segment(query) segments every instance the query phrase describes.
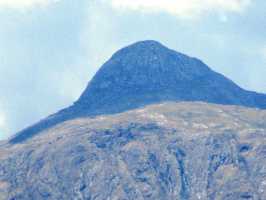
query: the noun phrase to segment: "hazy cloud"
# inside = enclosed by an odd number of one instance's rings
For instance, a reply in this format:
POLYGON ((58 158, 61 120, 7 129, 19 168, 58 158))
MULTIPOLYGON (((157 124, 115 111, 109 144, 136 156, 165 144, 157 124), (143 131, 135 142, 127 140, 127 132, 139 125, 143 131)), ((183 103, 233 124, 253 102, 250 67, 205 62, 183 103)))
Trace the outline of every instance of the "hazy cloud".
POLYGON ((0 113, 0 128, 2 129, 5 125, 5 117, 3 113, 0 113))
MULTIPOLYGON (((180 17, 188 18, 198 16, 205 13, 206 11, 231 12, 235 12, 237 13, 243 11, 251 2, 251 0, 155 0, 157 1, 151 0, 110 0, 111 5, 116 9, 125 10, 131 10, 145 12, 162 12, 171 14, 180 17)), ((109 0, 104 1, 109 2, 109 0)))
POLYGON ((6 117, 4 112, 0 106, 0 140, 5 138, 7 135, 6 130, 7 132, 7 126, 6 117))
POLYGON ((266 46, 262 48, 261 53, 264 59, 266 60, 266 46))
POLYGON ((115 16, 109 6, 106 6, 106 4, 101 2, 100 3, 95 1, 96 2, 91 2, 88 8, 87 22, 85 30, 81 36, 82 40, 82 44, 88 53, 88 62, 92 69, 91 75, 94 75, 99 67, 106 61, 107 61, 116 50, 118 50, 118 47, 123 47, 121 46, 119 40, 122 39, 118 36, 122 27, 119 27, 118 19, 115 16))
POLYGON ((6 8, 19 9, 24 9, 31 8, 35 6, 43 6, 47 5, 51 3, 54 3, 60 0, 0 0, 0 8, 2 7, 6 8))

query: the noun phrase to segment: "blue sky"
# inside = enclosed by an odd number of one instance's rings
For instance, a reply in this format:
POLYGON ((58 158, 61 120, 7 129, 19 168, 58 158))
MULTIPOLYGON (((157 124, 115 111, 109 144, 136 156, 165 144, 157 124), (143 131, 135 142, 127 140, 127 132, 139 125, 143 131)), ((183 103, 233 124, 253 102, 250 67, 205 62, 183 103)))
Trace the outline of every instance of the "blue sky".
POLYGON ((266 93, 266 1, 260 0, 133 0, 0 0, 0 89, 1 93, 0 102, 0 139, 8 138, 17 131, 70 104, 77 99, 99 67, 118 49, 135 41, 150 39, 157 40, 176 50, 201 59, 215 70, 224 74, 246 89, 266 93))

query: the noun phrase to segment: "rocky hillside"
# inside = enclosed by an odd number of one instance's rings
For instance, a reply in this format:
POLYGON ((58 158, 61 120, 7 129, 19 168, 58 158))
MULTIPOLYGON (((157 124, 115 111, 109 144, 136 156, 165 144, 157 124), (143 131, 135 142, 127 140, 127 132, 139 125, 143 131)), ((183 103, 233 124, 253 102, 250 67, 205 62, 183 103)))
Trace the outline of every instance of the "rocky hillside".
POLYGON ((68 200, 72 199, 83 200, 195 200, 266 200, 266 111, 255 109, 233 106, 226 106, 194 102, 195 103, 183 102, 176 103, 166 102, 114 115, 103 115, 92 118, 79 118, 61 123, 50 129, 46 129, 34 137, 18 144, 2 143, 0 149, 0 200, 68 200))
POLYGON ((124 48, 115 53, 99 70, 77 102, 73 105, 18 133, 15 137, 11 139, 10 143, 19 143, 32 137, 41 131, 67 120, 87 116, 95 116, 103 114, 111 114, 123 112, 132 109, 139 108, 146 105, 168 101, 199 101, 227 105, 238 105, 266 109, 266 95, 244 90, 222 75, 213 71, 199 59, 193 58, 170 49, 155 41, 142 41, 124 48))
POLYGON ((156 41, 144 41, 133 44, 118 51, 102 66, 79 99, 72 105, 18 133, 8 141, 0 143, 0 200, 141 200, 266 200, 266 109, 266 95, 244 90, 222 75, 213 71, 201 61, 169 49, 156 41))

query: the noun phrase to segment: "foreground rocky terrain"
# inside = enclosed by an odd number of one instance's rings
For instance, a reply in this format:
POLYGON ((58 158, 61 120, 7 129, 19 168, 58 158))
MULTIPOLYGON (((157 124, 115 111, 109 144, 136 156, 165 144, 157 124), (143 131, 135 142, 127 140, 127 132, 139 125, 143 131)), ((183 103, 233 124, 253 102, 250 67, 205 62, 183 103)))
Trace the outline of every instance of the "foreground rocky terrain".
POLYGON ((67 200, 71 199, 88 200, 161 200, 266 200, 266 111, 255 109, 233 106, 226 106, 195 102, 166 102, 114 115, 101 115, 93 118, 85 117, 66 121, 42 132, 28 140, 17 144, 12 144, 7 141, 1 144, 0 151, 0 200, 67 200))

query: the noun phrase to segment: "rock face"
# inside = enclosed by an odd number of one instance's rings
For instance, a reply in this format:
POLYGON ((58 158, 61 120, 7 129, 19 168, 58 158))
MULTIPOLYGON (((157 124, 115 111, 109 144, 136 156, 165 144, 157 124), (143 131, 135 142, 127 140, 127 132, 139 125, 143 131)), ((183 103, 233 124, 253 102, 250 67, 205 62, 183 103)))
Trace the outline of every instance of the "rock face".
POLYGON ((113 55, 111 59, 105 63, 91 81, 79 100, 70 107, 63 110, 20 132, 15 137, 11 139, 10 143, 20 143, 42 131, 64 121, 84 116, 95 116, 103 114, 112 114, 126 111, 132 109, 139 108, 146 105, 168 101, 199 101, 227 105, 238 105, 266 109, 266 95, 244 90, 222 75, 213 71, 201 61, 195 58, 190 57, 169 49, 156 41, 142 41, 134 44, 122 49, 113 55))
POLYGON ((104 115, 93 118, 79 118, 61 123, 19 144, 4 143, 0 148, 0 200, 67 200, 71 199, 88 200, 156 200, 262 200, 266 199, 266 111, 255 109, 232 106, 226 106, 195 102, 173 103, 168 102, 149 106, 139 109, 113 115, 104 115))

